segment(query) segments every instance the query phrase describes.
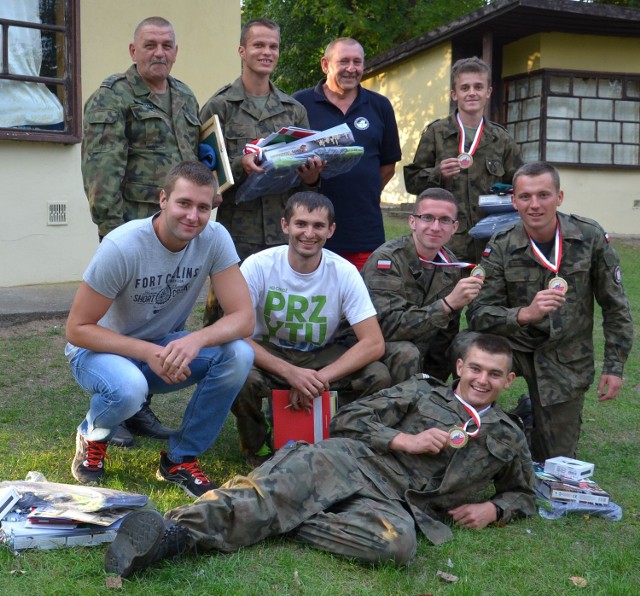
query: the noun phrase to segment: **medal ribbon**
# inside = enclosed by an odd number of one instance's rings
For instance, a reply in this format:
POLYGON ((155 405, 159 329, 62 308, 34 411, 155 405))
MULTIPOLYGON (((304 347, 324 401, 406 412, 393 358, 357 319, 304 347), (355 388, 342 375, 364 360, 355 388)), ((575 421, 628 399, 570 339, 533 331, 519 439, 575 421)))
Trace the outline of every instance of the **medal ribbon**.
POLYGON ((533 251, 540 261, 543 266, 548 269, 557 274, 561 265, 562 255, 562 236, 560 227, 557 223, 555 238, 555 263, 553 263, 548 259, 544 255, 530 235, 529 236, 530 244, 533 251))
POLYGON ((424 263, 431 264, 435 266, 445 267, 472 268, 476 266, 474 263, 464 262, 457 262, 451 261, 443 250, 438 250, 437 256, 442 260, 438 261, 433 261, 426 258, 417 253, 417 255, 420 261, 424 263))
POLYGON ((482 119, 479 126, 476 131, 474 139, 469 149, 469 151, 465 151, 464 148, 466 143, 466 139, 465 130, 463 124, 461 120, 458 112, 456 112, 456 116, 458 123, 460 132, 459 151, 460 154, 465 153, 472 156, 475 152, 480 141, 483 132, 484 126, 484 116, 482 119))
POLYGON ((469 404, 461 397, 456 393, 454 394, 456 398, 463 406, 467 412, 471 417, 463 426, 463 430, 471 437, 475 437, 479 432, 481 425, 481 416, 492 407, 492 404, 486 407, 479 412, 475 408, 469 404), (471 423, 473 423, 477 426, 476 430, 471 432, 467 430, 471 423))

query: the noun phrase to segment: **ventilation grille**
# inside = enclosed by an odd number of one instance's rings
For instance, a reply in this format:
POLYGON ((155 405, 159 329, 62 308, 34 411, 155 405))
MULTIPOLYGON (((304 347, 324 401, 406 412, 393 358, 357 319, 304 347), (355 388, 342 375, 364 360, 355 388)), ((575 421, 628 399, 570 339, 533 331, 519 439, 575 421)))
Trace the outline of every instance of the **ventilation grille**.
POLYGON ((67 204, 64 202, 47 202, 48 218, 47 225, 55 226, 60 225, 67 225, 67 204))

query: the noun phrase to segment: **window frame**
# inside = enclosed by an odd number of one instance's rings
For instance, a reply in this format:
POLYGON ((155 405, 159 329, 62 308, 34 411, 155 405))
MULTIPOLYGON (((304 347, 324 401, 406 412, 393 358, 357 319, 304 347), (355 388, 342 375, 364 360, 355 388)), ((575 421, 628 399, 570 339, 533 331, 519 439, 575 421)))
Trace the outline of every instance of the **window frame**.
POLYGON ((10 128, 0 127, 0 141, 7 140, 45 142, 72 144, 81 142, 81 81, 80 58, 80 0, 62 0, 64 4, 63 17, 63 24, 57 25, 34 23, 5 19, 0 19, 0 27, 2 31, 2 68, 0 72, 0 79, 41 83, 48 85, 60 85, 64 87, 64 101, 62 101, 65 127, 63 131, 32 128, 10 128), (64 71, 62 77, 47 77, 12 74, 8 73, 8 31, 11 26, 31 28, 63 35, 64 39, 63 48, 64 71))
MULTIPOLYGON (((532 122, 536 119, 523 118, 522 112, 516 120, 509 120, 509 109, 513 102, 524 98, 510 98, 510 87, 525 79, 530 81, 537 76, 541 77, 540 94, 540 110, 537 142, 539 143, 537 159, 547 161, 548 143, 556 141, 565 142, 574 142, 574 139, 549 139, 548 134, 548 123, 556 118, 548 114, 549 98, 573 98, 581 102, 587 99, 608 99, 612 101, 632 101, 640 104, 640 97, 627 96, 625 91, 630 80, 640 86, 640 74, 615 72, 570 70, 566 69, 541 69, 504 78, 503 84, 504 94, 502 114, 502 121, 521 148, 525 142, 518 140, 520 136, 516 131, 517 125, 526 122, 532 122), (615 79, 621 81, 623 90, 621 98, 611 97, 583 95, 575 95, 573 87, 577 78, 602 80, 603 79, 615 79), (551 82, 554 77, 570 78, 570 91, 566 93, 551 91, 551 82)), ((550 160, 555 164, 569 167, 630 170, 637 169, 639 164, 629 164, 615 163, 614 153, 609 163, 585 161, 579 153, 579 161, 550 160)), ((619 120, 599 118, 598 119, 568 116, 573 128, 574 122, 594 122, 596 130, 599 123, 616 123, 627 122, 619 120)), ((640 162, 640 140, 636 143, 619 143, 615 141, 601 141, 605 143, 610 143, 614 151, 616 145, 638 146, 639 160, 640 162)), ((575 139, 576 144, 588 143, 587 140, 575 139)), ((637 122, 632 121, 640 126, 640 117, 637 122)), ((535 96, 528 95, 528 100, 535 96)))

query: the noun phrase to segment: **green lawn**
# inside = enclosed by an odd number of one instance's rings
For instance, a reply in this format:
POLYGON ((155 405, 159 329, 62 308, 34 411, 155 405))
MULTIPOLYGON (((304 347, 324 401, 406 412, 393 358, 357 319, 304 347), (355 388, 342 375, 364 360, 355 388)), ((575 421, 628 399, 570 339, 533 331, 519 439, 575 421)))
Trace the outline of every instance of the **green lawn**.
MULTIPOLYGON (((640 467, 640 432, 638 428, 638 393, 640 389, 640 367, 637 347, 627 365, 625 386, 618 400, 598 404, 593 387, 586 401, 579 457, 596 464, 596 477, 625 512, 621 523, 576 516, 549 522, 537 516, 502 527, 491 527, 480 532, 454 528, 454 540, 436 548, 421 538, 416 560, 406 568, 364 566, 298 545, 282 537, 229 555, 213 554, 164 563, 124 583, 121 592, 131 594, 291 594, 320 595, 444 594, 451 595, 501 594, 572 594, 627 595, 640 593, 640 503, 637 478, 640 467), (456 584, 447 584, 435 576, 441 570, 459 577, 456 584), (569 578, 576 576, 586 579, 587 587, 575 588, 569 578)), ((50 481, 72 483, 70 465, 74 450, 74 430, 86 411, 87 399, 72 380, 64 355, 63 321, 20 325, 0 333, 0 480, 23 479, 29 470, 41 471, 50 481)), ((44 594, 108 594, 102 567, 103 547, 24 552, 19 557, 0 547, 0 593, 5 595, 44 594)), ((190 501, 180 489, 154 480, 161 443, 141 439, 133 450, 110 449, 107 486, 149 494, 161 511, 190 501)), ((249 472, 237 451, 233 421, 228 421, 218 444, 200 459, 212 478, 222 480, 233 474, 249 472)), ((630 297, 637 329, 640 318, 640 254, 637 244, 614 242, 622 257, 625 285, 630 297)), ((177 425, 189 394, 154 397, 154 407, 164 422, 177 425)), ((513 406, 525 387, 517 381, 502 403, 513 406)), ((405 232, 405 219, 397 219, 389 236, 405 232)), ((595 331, 598 359, 603 351, 599 320, 595 331)))

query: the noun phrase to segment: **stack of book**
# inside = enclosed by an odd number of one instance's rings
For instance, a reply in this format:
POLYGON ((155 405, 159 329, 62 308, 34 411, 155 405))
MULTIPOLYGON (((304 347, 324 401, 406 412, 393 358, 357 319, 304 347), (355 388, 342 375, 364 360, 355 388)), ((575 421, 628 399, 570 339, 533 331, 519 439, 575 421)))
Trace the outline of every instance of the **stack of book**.
MULTIPOLYGON (((606 506, 610 504, 610 494, 600 487, 594 480, 582 473, 569 469, 567 475, 558 475, 558 469, 563 470, 562 466, 547 466, 548 459, 544 466, 534 463, 535 479, 535 489, 541 497, 550 501, 557 501, 567 503, 576 503, 592 505, 606 506), (551 468, 557 473, 551 473, 547 470, 551 468)), ((593 472, 593 464, 586 464, 591 466, 593 472)))
POLYGON ((300 178, 295 170, 307 163, 308 159, 316 157, 327 162, 322 172, 322 178, 328 178, 347 172, 355 166, 364 153, 364 148, 353 144, 355 140, 352 131, 346 123, 323 131, 318 131, 296 128, 285 128, 253 144, 262 151, 260 165, 265 173, 252 173, 238 189, 235 199, 237 203, 252 200, 263 195, 283 193, 299 185, 300 178))
POLYGON ((108 489, 43 482, 2 482, 0 488, 0 541, 14 552, 32 548, 49 549, 73 546, 93 546, 113 541, 122 519, 131 511, 150 504, 147 496, 108 489))

